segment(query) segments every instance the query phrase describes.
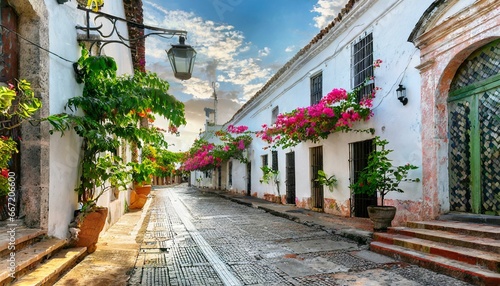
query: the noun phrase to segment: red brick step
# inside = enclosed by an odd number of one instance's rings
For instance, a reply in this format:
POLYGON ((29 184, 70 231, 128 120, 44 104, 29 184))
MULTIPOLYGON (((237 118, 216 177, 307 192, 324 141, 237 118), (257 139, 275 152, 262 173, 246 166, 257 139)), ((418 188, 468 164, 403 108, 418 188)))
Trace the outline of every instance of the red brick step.
POLYGON ((423 229, 438 230, 450 232, 465 235, 488 238, 498 240, 500 240, 500 227, 493 225, 483 224, 469 223, 453 221, 427 221, 423 222, 407 222, 407 227, 419 229, 423 229))
POLYGON ((476 285, 495 286, 500 285, 500 274, 477 266, 462 262, 456 261, 432 254, 417 251, 399 246, 376 241, 373 241, 370 245, 371 250, 376 252, 382 254, 414 264, 418 265, 437 272, 452 276, 472 284, 476 285))
POLYGON ((422 239, 399 234, 374 233, 374 240, 377 241, 395 245, 414 250, 427 254, 432 254, 441 256, 450 259, 474 265, 482 266, 492 271, 499 272, 500 274, 500 254, 475 249, 473 251, 469 248, 451 245, 449 244, 422 239))
POLYGON ((472 236, 454 233, 439 230, 419 229, 404 227, 393 227, 388 229, 388 233, 391 233, 404 235, 419 238, 437 242, 441 242, 446 243, 453 245, 496 253, 500 254, 500 240, 488 238, 472 236))

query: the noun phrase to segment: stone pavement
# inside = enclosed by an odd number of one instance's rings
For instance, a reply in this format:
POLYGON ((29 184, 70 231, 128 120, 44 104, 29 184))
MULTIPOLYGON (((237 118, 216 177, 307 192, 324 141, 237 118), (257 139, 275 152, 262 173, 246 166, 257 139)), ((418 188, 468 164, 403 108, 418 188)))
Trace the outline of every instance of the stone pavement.
MULTIPOLYGON (((261 275, 276 275, 271 272, 251 272, 267 265, 268 261, 273 261, 282 272, 280 275, 289 277, 312 274, 322 269, 327 272, 331 271, 331 261, 340 260, 334 264, 343 265, 349 257, 357 263, 361 261, 369 262, 365 270, 363 265, 346 272, 341 271, 333 275, 315 275, 294 279, 305 283, 300 285, 463 285, 467 284, 427 270, 395 261, 389 258, 369 251, 367 245, 372 238, 371 223, 368 219, 353 219, 305 210, 289 205, 279 205, 260 199, 217 190, 190 188, 185 185, 178 185, 173 192, 163 193, 171 197, 169 205, 162 202, 155 207, 156 199, 149 199, 142 211, 127 213, 106 232, 100 236, 97 250, 87 257, 58 281, 55 285, 104 285, 108 286, 121 285, 169 285, 166 279, 178 271, 203 269, 207 271, 189 274, 190 280, 167 280, 178 282, 170 285, 220 285, 218 278, 226 272, 206 276, 210 265, 201 262, 208 253, 197 255, 182 252, 199 249, 189 244, 172 249, 172 243, 180 242, 185 244, 194 239, 193 234, 199 234, 197 229, 182 217, 166 216, 166 209, 170 213, 183 214, 182 207, 171 200, 187 192, 195 196, 196 189, 202 192, 212 193, 243 205, 262 210, 318 229, 313 236, 323 231, 354 240, 358 243, 348 243, 350 254, 328 249, 321 250, 315 248, 328 246, 343 245, 347 243, 319 243, 314 239, 303 237, 296 241, 281 241, 297 254, 284 254, 274 249, 253 249, 249 252, 266 253, 264 256, 248 256, 254 260, 259 257, 254 264, 244 262, 232 263, 233 270, 238 268, 249 276, 241 277, 251 282, 261 275), (145 262, 155 264, 144 268, 140 277, 134 268, 141 267, 140 258, 146 254, 152 257, 156 254, 152 241, 156 241, 156 246, 163 256, 163 252, 169 249, 169 253, 178 260, 177 268, 172 269, 167 267, 168 262, 161 259, 145 262), (318 250, 324 257, 317 256, 315 251, 310 252, 309 248, 318 250), (187 259, 193 256, 199 264, 187 259), (161 222, 157 219, 168 218, 168 222, 161 222), (310 273, 301 273, 312 269, 317 269, 310 273), (324 261, 330 261, 328 267, 324 261), (170 240, 169 236, 177 238, 170 240)), ((217 215, 211 219, 210 214, 213 210, 202 209, 211 207, 200 200, 193 210, 203 213, 209 211, 197 225, 215 223, 225 217, 218 208, 217 215)), ((232 254, 223 252, 221 257, 230 257, 237 262, 249 255, 242 250, 231 248, 232 254)), ((230 239, 214 230, 206 239, 221 242, 230 239)), ((231 219, 244 219, 247 215, 241 214, 231 219)), ((244 224, 239 227, 256 228, 250 224, 244 224)), ((260 233, 268 236, 272 228, 260 233)), ((214 246, 218 251, 222 251, 222 244, 214 246)), ((210 263, 220 268, 222 263, 210 263)), ((227 285, 241 285, 226 282, 221 283, 227 285)), ((202 244, 201 251, 209 247, 202 244)), ((153 197, 161 193, 152 192, 153 197)), ((261 237, 265 241, 273 238, 261 237)), ((331 237, 322 235, 323 240, 331 237)), ((258 285, 253 283, 243 283, 247 285, 258 285)), ((205 231, 213 231, 209 226, 205 231)), ((184 277, 178 272, 178 278, 184 277)), ((170 188, 174 186, 169 186, 160 189, 170 188)), ((259 245, 256 240, 253 245, 259 245)), ((202 242, 204 238, 198 237, 202 242)))
POLYGON ((81 285, 90 286, 120 286, 127 285, 131 273, 133 269, 139 252, 142 229, 144 224, 149 207, 151 203, 151 199, 149 199, 142 210, 130 212, 125 214, 112 226, 105 232, 100 235, 96 251, 88 255, 77 265, 67 273, 54 285, 59 286, 77 286, 81 285))
POLYGON ((302 224, 319 228, 330 233, 333 233, 351 239, 361 244, 369 244, 373 235, 373 224, 369 218, 343 217, 325 213, 317 212, 305 209, 299 208, 294 205, 285 205, 273 203, 259 198, 221 190, 217 190, 205 188, 200 188, 199 191, 214 193, 229 200, 252 207, 262 209, 272 214, 286 218, 302 224))
MULTIPOLYGON (((211 190, 180 185, 158 189, 152 192, 154 198, 149 211, 148 222, 134 272, 128 285, 156 286, 161 285, 257 285, 262 286, 277 285, 329 285, 333 286, 366 285, 389 286, 396 285, 419 286, 464 286, 469 284, 429 270, 392 259, 368 250, 368 245, 344 238, 354 233, 354 237, 366 239, 372 233, 348 225, 344 219, 318 213, 312 213, 290 206, 277 205, 259 199, 222 192, 218 195, 211 190)), ((358 227, 369 228, 363 221, 353 220, 358 227)))

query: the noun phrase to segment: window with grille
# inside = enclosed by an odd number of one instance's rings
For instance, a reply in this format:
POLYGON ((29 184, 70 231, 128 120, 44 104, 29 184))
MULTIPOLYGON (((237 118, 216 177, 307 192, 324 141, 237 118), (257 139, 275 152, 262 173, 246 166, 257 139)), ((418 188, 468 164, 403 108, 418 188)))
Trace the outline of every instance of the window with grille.
POLYGON ((278 152, 276 151, 272 151, 272 169, 274 170, 278 170, 278 152))
POLYGON ((311 99, 311 105, 313 105, 319 103, 319 102, 322 97, 322 73, 320 73, 315 75, 310 79, 311 99))
POLYGON ((267 155, 263 155, 261 156, 262 162, 262 166, 268 166, 268 155, 266 154, 267 155))
MULTIPOLYGON (((361 171, 367 166, 368 162, 368 158, 370 154, 374 149, 373 140, 371 139, 369 140, 352 143, 349 144, 349 151, 350 173, 350 183, 354 183, 358 181, 361 171)), ((351 213, 356 217, 368 217, 367 206, 377 204, 377 196, 376 194, 372 196, 364 194, 354 194, 351 199, 351 213)))
POLYGON ((276 122, 279 112, 279 107, 277 106, 272 109, 271 122, 271 124, 277 123, 276 122))
POLYGON ((374 85, 373 80, 369 80, 373 77, 373 37, 371 33, 360 39, 358 42, 353 44, 352 51, 352 82, 353 90, 359 88, 357 95, 358 101, 365 97, 369 96, 372 92, 375 86, 374 85))
POLYGON ((229 172, 229 182, 228 182, 231 187, 232 185, 232 171, 233 167, 232 169, 233 166, 231 160, 229 163, 229 168, 228 166, 229 172))

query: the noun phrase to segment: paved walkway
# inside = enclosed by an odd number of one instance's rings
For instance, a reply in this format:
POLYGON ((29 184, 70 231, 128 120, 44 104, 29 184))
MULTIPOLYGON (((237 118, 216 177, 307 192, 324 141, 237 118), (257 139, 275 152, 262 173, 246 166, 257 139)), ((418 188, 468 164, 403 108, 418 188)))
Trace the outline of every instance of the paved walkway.
MULTIPOLYGON (((398 285, 469 285, 460 281, 419 268, 398 263, 386 257, 370 252, 367 245, 371 239, 372 234, 370 230, 373 224, 367 219, 347 218, 305 210, 289 205, 279 205, 257 198, 211 189, 198 189, 203 192, 209 192, 247 206, 264 210, 275 215, 282 217, 335 234, 355 240, 358 244, 350 243, 356 250, 357 260, 367 260, 388 268, 360 270, 356 272, 338 273, 334 280, 327 283, 323 280, 329 277, 317 276, 322 282, 317 285, 351 285, 355 281, 367 285, 396 285, 393 279, 402 279, 407 282, 398 285), (426 281, 433 281, 437 283, 419 283, 424 277, 426 281), (375 257, 384 261, 374 261, 375 257), (395 273, 389 275, 387 271, 395 273), (413 274, 416 278, 410 278, 413 274)), ((155 240, 156 236, 174 235, 185 237, 180 227, 172 227, 171 231, 154 232, 157 227, 164 227, 166 223, 155 222, 154 216, 165 217, 166 213, 154 209, 153 200, 149 199, 142 211, 127 213, 114 225, 100 237, 97 249, 94 253, 89 255, 54 285, 58 286, 65 285, 119 286, 140 284, 137 270, 133 271, 142 257, 155 249, 148 249, 150 239, 155 240), (155 228, 151 229, 151 222, 155 228)), ((188 222, 174 216, 169 218, 170 223, 182 224, 186 230, 203 251, 205 257, 210 258, 213 265, 218 266, 216 276, 225 278, 223 285, 238 285, 231 282, 231 278, 226 275, 228 271, 222 267, 208 247, 202 237, 197 237, 197 230, 188 222)), ((311 252, 310 257, 304 253, 299 257, 285 256, 287 263, 295 262, 298 266, 291 268, 285 265, 283 269, 295 269, 292 276, 307 268, 298 264, 321 259, 311 252)), ((307 238, 298 242, 288 241, 283 242, 300 247, 335 246, 335 243, 324 244, 313 241, 311 245, 307 244, 307 238)), ((184 214, 186 211, 182 205, 171 204, 161 206, 172 212, 184 214)), ((149 282, 143 285, 167 285, 157 280, 149 282)), ((204 276, 197 275, 206 279, 199 285, 215 285, 204 276)), ((169 200, 178 200, 177 194, 168 192, 169 200)), ((163 278, 154 273, 147 272, 146 277, 163 278)), ((181 263, 187 258, 174 251, 181 263)), ((256 267, 259 265, 240 265, 236 263, 233 267, 256 267)), ((201 201, 201 205, 195 206, 193 210, 204 212, 200 207, 205 206, 201 201)), ((233 254, 238 258, 244 257, 246 253, 240 252, 233 254)), ((210 217, 204 217, 203 223, 210 223, 210 217)), ((151 272, 159 267, 151 267, 146 270, 151 272)), ((249 271, 247 279, 255 278, 249 271)), ((323 262, 316 265, 320 268, 325 266, 323 262)), ((187 185, 181 185, 176 188, 187 188, 187 185)), ((180 250, 189 250, 193 247, 185 247, 180 250)), ((162 243, 161 247, 173 247, 162 243)), ((268 256, 274 252, 265 250, 268 256)), ((162 186, 158 188, 168 188, 172 186, 162 186)), ((220 240, 226 237, 219 237, 214 233, 220 240)), ((223 253, 225 258, 229 253, 223 253)), ((175 275, 174 271, 168 275, 175 275)), ((191 285, 190 281, 183 281, 191 285)), ((178 241, 188 241, 182 239, 178 241)), ((346 262, 342 260, 340 264, 346 262)), ((308 279, 316 278, 312 276, 308 279)))
MULTIPOLYGON (((94 253, 89 255, 55 284, 57 286, 70 286, 86 285, 101 286, 126 285, 135 264, 139 251, 141 240, 141 228, 147 227, 144 223, 152 200, 149 199, 142 211, 130 212, 121 217, 118 222, 100 236, 97 249, 94 253)), ((369 219, 349 218, 311 211, 299 208, 292 205, 283 205, 272 203, 263 199, 217 190, 204 188, 199 191, 213 193, 230 200, 250 207, 259 208, 275 215, 287 218, 294 221, 319 228, 328 232, 337 234, 354 240, 361 244, 367 244, 371 240, 372 232, 370 231, 372 224, 369 219)))
POLYGON ((151 199, 149 199, 142 211, 137 211, 126 213, 112 226, 105 232, 100 235, 96 250, 93 254, 88 255, 77 265, 62 277, 55 285, 58 286, 122 286, 127 285, 131 273, 134 268, 139 251, 143 230, 141 230, 144 224, 149 207, 151 203, 151 199))
POLYGON ((275 215, 287 218, 294 221, 308 225, 317 227, 328 232, 337 234, 351 239, 361 244, 369 244, 373 234, 373 224, 371 220, 367 218, 343 217, 330 214, 317 212, 296 207, 295 205, 285 205, 272 203, 263 199, 220 190, 201 188, 200 191, 214 193, 238 203, 244 204, 255 208, 259 208, 275 215))

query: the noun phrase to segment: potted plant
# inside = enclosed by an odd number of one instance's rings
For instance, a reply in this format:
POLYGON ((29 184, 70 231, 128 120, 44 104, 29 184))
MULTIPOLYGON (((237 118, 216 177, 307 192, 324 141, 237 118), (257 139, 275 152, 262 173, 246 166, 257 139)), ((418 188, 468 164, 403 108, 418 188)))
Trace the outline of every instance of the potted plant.
POLYGON ((410 170, 419 168, 410 164, 399 166, 394 166, 388 156, 393 150, 384 148, 388 144, 388 140, 383 140, 376 136, 373 142, 375 149, 369 156, 367 166, 361 172, 357 181, 349 186, 355 194, 379 195, 381 204, 380 206, 368 206, 368 213, 374 224, 374 231, 385 231, 391 224, 397 209, 393 206, 384 206, 384 198, 390 192, 397 192, 401 193, 405 192, 399 186, 402 181, 413 182, 420 182, 419 178, 412 179, 407 178, 410 170))
POLYGON ((151 160, 146 158, 147 159, 143 159, 141 163, 135 162, 131 162, 127 164, 131 167, 131 173, 133 182, 136 187, 148 186, 151 187, 151 182, 152 176, 155 172, 156 171, 155 166, 151 160))
POLYGON ((337 182, 335 175, 333 175, 329 177, 326 174, 323 170, 318 170, 318 175, 317 179, 315 179, 319 184, 327 186, 330 192, 333 192, 333 188, 336 186, 337 182))
POLYGON ((147 197, 150 192, 152 187, 151 183, 152 177, 156 170, 154 164, 150 159, 147 158, 142 160, 140 163, 136 162, 131 162, 127 164, 131 167, 132 180, 134 184, 134 188, 130 195, 130 202, 129 209, 141 209, 147 201, 147 197))
MULTIPOLYGON (((167 146, 163 135, 158 128, 152 128, 138 124, 145 119, 150 122, 154 121, 156 114, 168 119, 173 126, 178 126, 185 123, 184 112, 184 105, 167 92, 169 84, 158 78, 156 74, 137 72, 132 76, 117 76, 117 66, 113 58, 104 56, 90 56, 88 51, 82 47, 82 54, 75 66, 77 82, 83 83, 83 95, 70 98, 66 106, 71 112, 52 115, 45 119, 53 126, 51 134, 55 131, 61 132, 61 136, 69 130, 74 130, 82 139, 82 150, 83 154, 80 164, 80 180, 76 189, 81 207, 72 226, 80 227, 79 235, 81 238, 86 219, 92 217, 91 213, 102 210, 97 204, 98 198, 114 184, 125 186, 130 180, 131 175, 127 165, 118 154, 118 149, 124 144, 135 145, 141 148, 143 144, 155 144, 159 146, 167 146)), ((91 222, 90 225, 98 229, 97 237, 105 222, 91 222)), ((87 246, 89 252, 95 250, 96 237, 91 244, 87 246)), ((101 216, 106 220, 106 214, 101 216)))
POLYGON ((25 80, 20 80, 6 86, 0 86, 0 134, 4 135, 0 137, 0 199, 12 194, 11 183, 12 179, 10 169, 12 155, 18 152, 17 140, 21 138, 13 138, 9 136, 11 130, 19 126, 24 122, 30 120, 32 115, 42 106, 41 101, 35 97, 34 92, 32 91, 30 83, 25 80))
POLYGON ((273 183, 276 184, 278 196, 274 199, 276 203, 281 203, 281 198, 279 186, 279 170, 276 170, 267 166, 262 166, 261 169, 263 173, 263 174, 262 178, 258 181, 260 181, 260 183, 269 184, 273 183))
POLYGON ((96 249, 99 234, 102 230, 105 224, 109 208, 97 206, 97 200, 106 192, 114 188, 124 190, 127 188, 127 184, 130 182, 128 172, 121 160, 118 156, 114 156, 110 154, 103 155, 98 155, 96 160, 83 160, 84 165, 80 184, 76 191, 78 192, 81 209, 76 212, 76 216, 74 221, 70 226, 73 228, 78 228, 78 239, 73 243, 78 247, 87 247, 87 253, 93 253, 96 249))

